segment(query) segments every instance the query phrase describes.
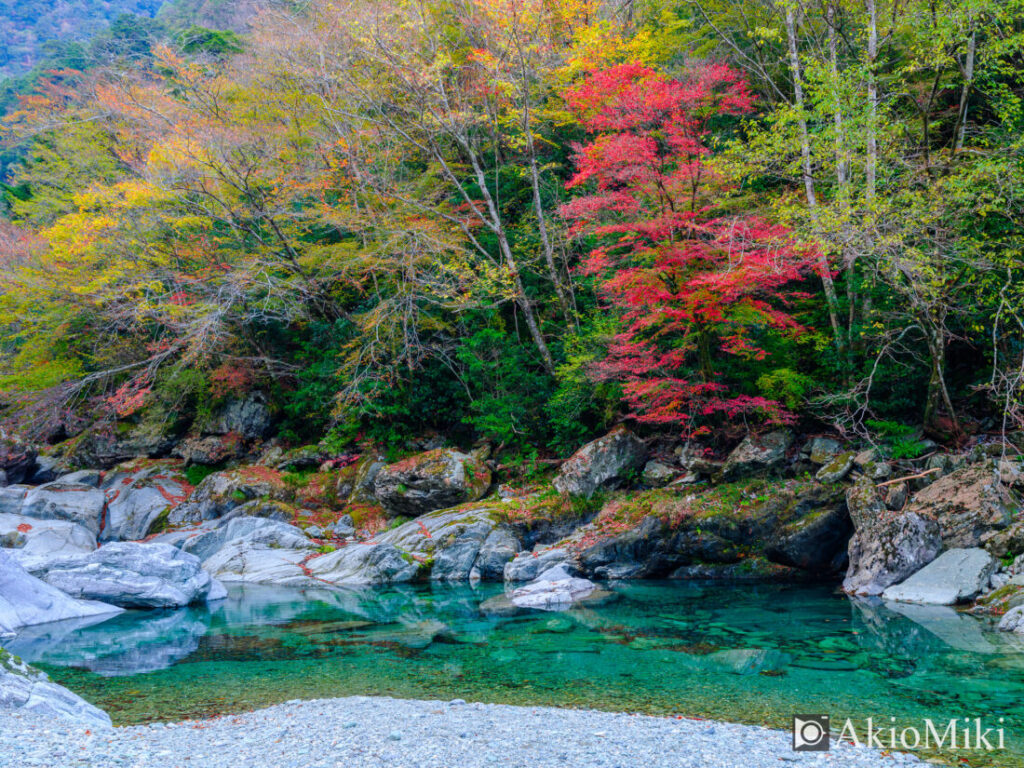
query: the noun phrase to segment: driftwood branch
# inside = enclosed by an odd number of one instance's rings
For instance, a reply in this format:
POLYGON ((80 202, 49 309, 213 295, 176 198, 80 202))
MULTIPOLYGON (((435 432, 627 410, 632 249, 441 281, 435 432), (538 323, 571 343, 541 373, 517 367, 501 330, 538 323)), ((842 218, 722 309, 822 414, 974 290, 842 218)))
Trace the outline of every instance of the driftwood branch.
POLYGON ((908 476, 892 479, 876 485, 876 487, 883 487, 910 480, 922 478, 936 472, 940 472, 942 468, 936 467, 920 473, 908 476))

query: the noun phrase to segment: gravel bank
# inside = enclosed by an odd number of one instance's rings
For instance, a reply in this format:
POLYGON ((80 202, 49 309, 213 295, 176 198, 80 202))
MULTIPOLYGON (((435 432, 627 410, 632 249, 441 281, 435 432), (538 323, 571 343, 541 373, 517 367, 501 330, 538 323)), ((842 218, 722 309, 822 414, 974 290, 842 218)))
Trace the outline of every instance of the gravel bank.
POLYGON ((509 766, 536 768, 762 768, 796 765, 881 768, 920 763, 909 755, 884 756, 876 751, 839 745, 829 753, 792 753, 789 733, 750 726, 577 710, 355 697, 338 699, 287 703, 251 713, 183 723, 87 731, 25 714, 0 713, 0 766, 7 768, 41 767, 220 768, 462 768, 509 766))

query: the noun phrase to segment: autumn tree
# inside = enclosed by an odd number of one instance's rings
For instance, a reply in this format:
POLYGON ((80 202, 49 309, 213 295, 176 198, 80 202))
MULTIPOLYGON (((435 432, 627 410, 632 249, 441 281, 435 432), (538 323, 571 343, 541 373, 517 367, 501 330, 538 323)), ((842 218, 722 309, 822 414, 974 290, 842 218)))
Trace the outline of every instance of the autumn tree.
POLYGON ((602 293, 621 316, 622 328, 611 345, 609 356, 597 368, 597 376, 621 380, 634 416, 643 423, 681 425, 688 434, 702 430, 716 417, 752 416, 780 421, 788 417, 776 401, 735 391, 735 382, 726 381, 719 371, 720 354, 755 361, 767 356, 759 337, 768 332, 793 334, 801 328, 786 310, 788 285, 805 274, 811 254, 794 247, 786 231, 755 217, 716 215, 715 196, 721 191, 708 164, 710 127, 717 120, 749 114, 753 101, 741 76, 721 64, 692 69, 683 79, 671 79, 644 66, 627 64, 594 73, 569 93, 567 99, 592 138, 577 150, 577 172, 568 187, 590 191, 563 206, 563 214, 578 232, 597 241, 584 264, 585 273, 599 276, 602 293))

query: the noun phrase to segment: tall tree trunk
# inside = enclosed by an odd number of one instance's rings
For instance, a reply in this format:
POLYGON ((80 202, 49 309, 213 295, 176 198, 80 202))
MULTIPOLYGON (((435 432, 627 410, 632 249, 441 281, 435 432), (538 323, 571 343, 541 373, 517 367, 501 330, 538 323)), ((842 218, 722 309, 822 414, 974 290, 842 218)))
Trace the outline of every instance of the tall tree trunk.
MULTIPOLYGON (((787 2, 785 6, 785 16, 789 53, 789 60, 794 91, 794 104, 797 115, 801 146, 802 172, 804 187, 812 222, 817 227, 818 218, 817 199, 813 175, 813 169, 809 131, 804 110, 804 99, 800 60, 797 42, 796 23, 793 7, 787 2)), ((843 336, 840 325, 838 301, 830 266, 823 253, 819 262, 819 270, 822 281, 836 346, 840 350, 843 345, 843 336)))
POLYGON ((878 54, 878 40, 877 9, 876 0, 866 0, 868 12, 868 33, 867 46, 868 68, 867 97, 868 102, 867 149, 865 173, 866 177, 866 198, 869 204, 874 201, 876 192, 877 160, 877 126, 878 96, 877 75, 876 70, 878 54))

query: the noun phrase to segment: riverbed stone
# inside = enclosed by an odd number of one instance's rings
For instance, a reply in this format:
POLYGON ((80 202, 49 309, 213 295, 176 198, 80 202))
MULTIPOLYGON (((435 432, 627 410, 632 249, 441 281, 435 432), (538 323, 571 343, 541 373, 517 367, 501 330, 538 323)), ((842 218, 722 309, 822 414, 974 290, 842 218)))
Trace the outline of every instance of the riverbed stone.
POLYGON ((854 458, 855 454, 852 452, 845 452, 837 455, 823 465, 816 473, 816 479, 823 483, 835 483, 840 481, 846 477, 854 466, 854 458))
POLYGON ((597 587, 592 581, 571 576, 563 566, 556 566, 545 571, 533 581, 514 590, 511 594, 511 602, 519 608, 529 608, 550 611, 567 611, 574 604, 590 595, 597 587))
POLYGON ((82 526, 65 520, 42 520, 23 516, 0 513, 0 544, 6 547, 17 548, 21 553, 42 556, 79 552, 89 552, 97 548, 96 535, 82 526))
POLYGON ((889 587, 881 594, 884 600, 941 605, 953 605, 971 600, 988 587, 990 579, 998 563, 987 551, 979 548, 947 550, 901 583, 889 587))
POLYGON ((648 451, 643 442, 623 425, 619 425, 607 434, 585 445, 562 464, 553 482, 555 489, 560 493, 588 498, 598 491, 620 487, 632 473, 638 473, 645 465, 648 451))
POLYGON ((534 580, 543 572, 553 567, 567 563, 571 556, 567 549, 559 547, 541 547, 532 551, 520 552, 504 566, 503 577, 506 582, 526 582, 534 580))

